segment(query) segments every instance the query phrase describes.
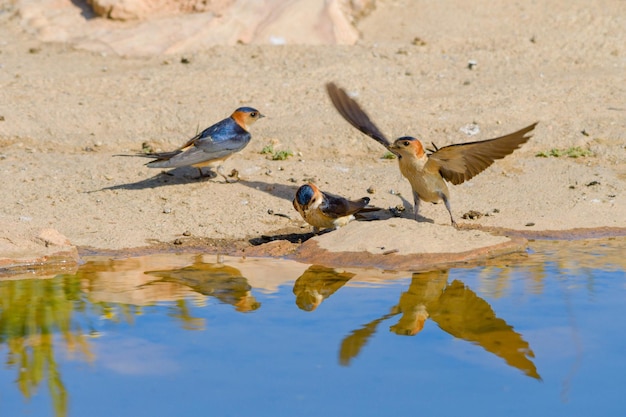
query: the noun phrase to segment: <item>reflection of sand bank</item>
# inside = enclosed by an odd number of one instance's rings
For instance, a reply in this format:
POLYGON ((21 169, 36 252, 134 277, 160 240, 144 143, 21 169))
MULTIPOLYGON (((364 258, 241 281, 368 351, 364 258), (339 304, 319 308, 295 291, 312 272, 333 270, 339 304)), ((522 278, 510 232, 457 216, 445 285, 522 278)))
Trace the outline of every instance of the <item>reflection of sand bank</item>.
MULTIPOLYGON (((269 293, 278 291, 279 287, 283 285, 291 285, 310 265, 288 260, 261 258, 247 258, 225 257, 223 262, 240 270, 243 276, 247 278, 249 283, 254 289, 269 293)), ((204 256, 205 261, 210 262, 215 262, 215 255, 204 256)))
POLYGON ((204 304, 207 295, 213 295, 211 289, 202 286, 202 272, 206 278, 205 282, 217 273, 227 271, 239 271, 238 277, 247 281, 251 288, 267 292, 276 292, 279 286, 295 281, 309 265, 273 259, 258 259, 218 256, 212 255, 176 254, 155 254, 145 256, 122 259, 110 259, 99 257, 86 257, 86 263, 79 268, 78 274, 84 278, 83 288, 94 302, 111 302, 138 305, 147 305, 162 301, 173 301, 191 297, 195 303, 204 304), (223 265, 223 268, 216 268, 215 265, 223 265))
POLYGON ((79 268, 77 274, 83 278, 83 290, 88 293, 92 302, 108 302, 137 305, 148 305, 160 301, 173 301, 185 298, 192 298, 196 303, 203 304, 205 297, 188 288, 175 283, 167 282, 160 282, 148 285, 160 278, 144 274, 148 270, 182 268, 192 262, 191 256, 170 254, 159 254, 147 256, 123 259, 111 259, 99 257, 90 257, 84 258, 87 262, 79 268))
MULTIPOLYGON (((110 259, 102 257, 85 257, 86 263, 79 268, 77 274, 83 278, 83 288, 94 302, 111 302, 138 305, 147 305, 162 301, 172 301, 191 297, 195 303, 204 304, 207 295, 213 295, 210 290, 202 286, 202 273, 208 276, 219 271, 236 270, 240 274, 234 274, 246 280, 252 290, 268 293, 277 292, 282 285, 292 286, 294 282, 306 272, 310 265, 288 260, 264 258, 247 258, 210 255, 178 254, 156 254, 123 259, 110 259), (168 270, 171 276, 163 278, 168 270), (221 263, 223 268, 215 268, 221 263)), ((354 275, 347 285, 365 285, 380 284, 387 280, 410 276, 406 273, 394 273, 372 269, 349 268, 351 269, 337 269, 337 273, 346 272, 354 275)))
MULTIPOLYGON (((516 269, 516 275, 526 277, 524 283, 529 294, 543 294, 546 280, 556 274, 579 275, 589 274, 589 270, 612 271, 626 270, 626 257, 623 250, 626 246, 626 236, 617 237, 569 241, 559 240, 535 240, 529 244, 532 255, 524 261, 523 266, 516 269)), ((504 265, 495 264, 482 268, 480 273, 479 290, 481 294, 496 298, 505 297, 511 291, 515 281, 511 271, 504 265)))

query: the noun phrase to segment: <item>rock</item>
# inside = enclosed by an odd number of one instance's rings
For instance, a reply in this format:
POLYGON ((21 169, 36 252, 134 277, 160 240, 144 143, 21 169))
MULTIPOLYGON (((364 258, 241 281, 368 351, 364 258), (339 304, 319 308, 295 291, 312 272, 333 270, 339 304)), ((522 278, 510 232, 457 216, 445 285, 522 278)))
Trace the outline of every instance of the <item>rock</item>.
POLYGON ((477 230, 458 230, 451 226, 439 225, 402 218, 392 218, 385 221, 353 222, 335 231, 318 236, 305 242, 292 258, 301 262, 318 264, 334 267, 372 267, 399 271, 404 270, 416 271, 449 267, 456 264, 477 263, 500 256, 526 252, 527 242, 525 238, 498 236, 477 230))
POLYGON ((154 2, 138 0, 87 0, 97 15, 115 20, 119 20, 123 21, 130 20, 137 20, 153 12, 152 8, 155 6, 154 2))
POLYGON ((221 12, 232 4, 235 0, 215 0, 208 2, 204 0, 98 0, 87 0, 87 2, 98 16, 114 20, 126 21, 131 20, 143 20, 152 18, 185 13, 193 13, 210 11, 217 14, 221 12))
POLYGON ((176 1, 172 0, 90 0, 93 10, 81 10, 72 0, 18 0, 18 8, 22 26, 35 34, 41 41, 70 43, 76 47, 102 53, 114 52, 126 56, 146 56, 156 54, 173 54, 188 53, 216 45, 255 44, 335 44, 352 45, 360 38, 354 23, 374 10, 375 0, 294 0, 287 2, 280 0, 217 0, 208 2, 201 0, 176 1), (104 18, 89 18, 95 15, 104 18))
POLYGON ((25 276, 47 276, 76 271, 79 261, 78 249, 70 243, 66 237, 54 229, 35 229, 22 222, 10 223, 0 221, 0 279, 19 275, 21 279, 25 276))

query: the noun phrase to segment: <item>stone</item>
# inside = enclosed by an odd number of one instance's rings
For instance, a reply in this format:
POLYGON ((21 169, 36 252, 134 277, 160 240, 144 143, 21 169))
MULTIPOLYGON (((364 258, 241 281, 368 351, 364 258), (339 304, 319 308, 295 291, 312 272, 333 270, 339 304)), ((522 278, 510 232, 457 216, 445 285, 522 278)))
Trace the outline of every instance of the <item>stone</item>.
POLYGON ((17 7, 22 26, 43 41, 68 43, 82 49, 103 53, 113 52, 123 56, 148 56, 156 54, 177 54, 194 52, 217 45, 254 44, 307 44, 311 45, 330 44, 351 45, 356 43, 360 35, 354 24, 370 13, 375 7, 375 0, 294 0, 287 2, 283 0, 216 0, 212 1, 196 0, 177 1, 171 0, 89 0, 91 7, 69 0, 18 0, 17 7))
POLYGON ((291 258, 301 262, 317 264, 333 267, 370 267, 394 270, 417 271, 446 268, 461 264, 474 264, 503 256, 525 254, 527 243, 526 238, 499 236, 478 230, 460 230, 448 225, 440 225, 403 218, 392 218, 385 221, 353 222, 337 230, 317 236, 304 242, 291 258))
POLYGON ((5 221, 0 223, 0 280, 9 277, 53 276, 60 273, 70 273, 76 270, 80 259, 77 248, 71 244, 67 238, 55 229, 48 228, 38 229, 31 227, 26 223, 20 222, 9 223, 5 221))

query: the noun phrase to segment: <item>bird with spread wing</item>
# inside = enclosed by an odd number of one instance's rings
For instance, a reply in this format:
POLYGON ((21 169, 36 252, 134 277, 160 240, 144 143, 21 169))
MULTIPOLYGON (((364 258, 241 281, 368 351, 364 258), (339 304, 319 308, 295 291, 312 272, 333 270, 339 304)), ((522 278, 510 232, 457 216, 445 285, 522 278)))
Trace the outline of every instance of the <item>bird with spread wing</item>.
POLYGON ((450 194, 446 181, 458 185, 474 177, 490 166, 496 160, 501 159, 510 154, 530 139, 529 133, 534 129, 537 122, 515 132, 501 137, 479 141, 449 145, 426 152, 420 140, 409 136, 401 137, 392 142, 382 133, 356 101, 350 97, 343 89, 331 82, 326 85, 328 94, 334 106, 343 118, 360 131, 380 143, 397 156, 401 173, 410 182, 414 201, 414 214, 416 221, 418 217, 420 201, 433 202, 443 201, 449 213, 452 226, 457 226, 450 205, 450 194))

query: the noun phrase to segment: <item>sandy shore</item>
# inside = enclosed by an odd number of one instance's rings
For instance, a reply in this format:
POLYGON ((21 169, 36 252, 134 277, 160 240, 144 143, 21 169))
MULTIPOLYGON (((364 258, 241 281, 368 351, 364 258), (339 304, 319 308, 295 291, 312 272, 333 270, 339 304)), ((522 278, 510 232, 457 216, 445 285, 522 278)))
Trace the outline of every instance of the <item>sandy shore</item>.
MULTIPOLYGON (((335 111, 325 93, 324 84, 332 79, 352 93, 389 137, 412 135, 442 145, 494 137, 540 121, 530 142, 468 183, 451 187, 453 212, 464 228, 507 229, 527 233, 603 228, 621 234, 626 227, 626 6, 619 0, 594 2, 549 1, 541 4, 515 5, 505 1, 468 3, 458 0, 436 2, 378 1, 376 9, 356 26, 362 37, 355 46, 255 45, 216 46, 187 54, 133 58, 79 50, 68 44, 44 43, 23 29, 17 14, 0 14, 0 167, 2 174, 0 219, 5 241, 11 239, 10 230, 54 228, 81 249, 114 250, 177 243, 209 246, 228 241, 245 248, 254 237, 311 231, 290 205, 296 188, 311 178, 324 190, 354 198, 369 196, 374 205, 385 208, 405 205, 403 217, 412 218, 410 184, 400 176, 396 161, 381 159, 385 149, 348 125, 335 111), (223 118, 243 104, 256 107, 268 116, 253 126, 250 146, 226 162, 225 170, 238 169, 242 181, 228 185, 220 178, 198 180, 194 169, 178 169, 166 173, 145 167, 143 158, 121 158, 112 155, 139 152, 144 142, 159 150, 172 150, 200 130, 223 118), (286 160, 272 160, 260 152, 267 146, 294 154, 286 160), (536 156, 579 148, 585 156, 536 156), (460 218, 471 210, 487 215, 473 220, 460 218), (471 124, 480 130, 471 136, 463 132, 471 124)), ((449 218, 443 205, 424 204, 422 213, 426 221, 448 228, 449 218)), ((416 239, 433 239, 433 245, 461 238, 453 233, 419 234, 416 239)), ((367 237, 376 247, 376 236, 367 237)))

